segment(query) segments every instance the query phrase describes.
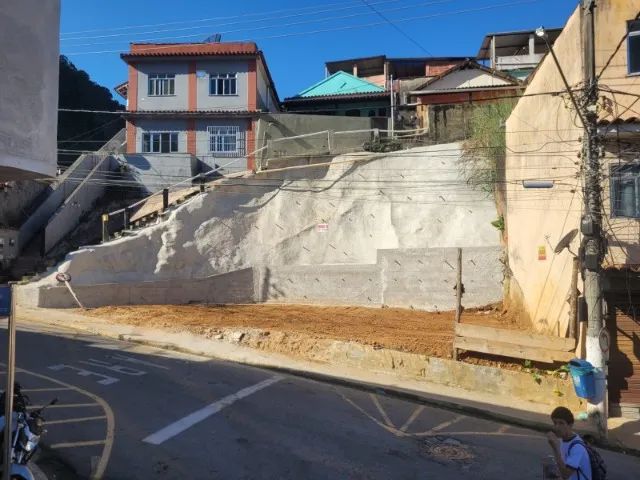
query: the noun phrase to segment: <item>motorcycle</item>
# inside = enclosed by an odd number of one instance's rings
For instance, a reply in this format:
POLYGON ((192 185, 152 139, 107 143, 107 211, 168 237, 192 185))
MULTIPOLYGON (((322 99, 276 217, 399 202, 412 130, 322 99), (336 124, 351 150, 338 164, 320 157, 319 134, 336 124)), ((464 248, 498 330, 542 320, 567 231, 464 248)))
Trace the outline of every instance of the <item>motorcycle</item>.
MULTIPOLYGON (((33 480, 33 475, 26 465, 37 451, 41 436, 45 433, 43 412, 47 407, 56 404, 58 399, 54 398, 49 404, 29 412, 27 408, 30 402, 28 397, 22 393, 20 384, 16 383, 14 387, 14 395, 12 421, 11 461, 11 480, 33 480)), ((3 468, 4 450, 4 435, 0 440, 0 451, 2 455, 0 459, 0 468, 3 468)), ((4 432, 5 424, 5 416, 0 415, 0 432, 4 432)), ((4 413, 4 391, 0 397, 0 407, 4 413)))

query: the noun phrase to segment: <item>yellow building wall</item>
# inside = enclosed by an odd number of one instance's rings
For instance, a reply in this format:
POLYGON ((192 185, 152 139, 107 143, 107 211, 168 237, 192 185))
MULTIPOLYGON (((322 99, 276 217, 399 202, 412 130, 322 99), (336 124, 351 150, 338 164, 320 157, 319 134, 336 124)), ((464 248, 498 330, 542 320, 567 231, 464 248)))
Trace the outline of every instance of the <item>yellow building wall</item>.
MULTIPOLYGON (((522 309, 538 330, 565 336, 569 318, 568 300, 572 269, 572 254, 565 250, 557 255, 553 251, 559 240, 573 229, 579 229, 583 201, 580 151, 581 147, 582 125, 573 108, 553 59, 548 54, 535 73, 528 87, 506 123, 506 199, 506 220, 509 266, 513 274, 509 294, 510 306, 522 309), (553 189, 524 189, 521 182, 527 179, 535 180, 554 179, 553 189)), ((640 117, 627 106, 640 112, 640 104, 636 97, 612 93, 611 90, 622 90, 640 94, 640 76, 627 76, 627 46, 625 40, 601 77, 600 119, 640 117)), ((622 38, 626 35, 627 21, 636 16, 638 8, 637 2, 621 0, 598 1, 596 17, 596 72, 600 72, 622 38)), ((575 88, 583 81, 583 62, 581 44, 581 13, 579 7, 569 19, 554 48, 569 84, 575 88)), ((638 234, 638 221, 606 218, 605 227, 626 232, 628 238, 638 234)), ((609 178, 603 180, 603 197, 605 213, 609 214, 609 178)), ((610 145, 606 154, 607 161, 620 161, 610 145)), ((571 251, 577 253, 581 238, 579 234, 571 244, 571 251)), ((616 248, 619 262, 621 249, 613 245, 607 257, 611 259, 616 248)), ((602 172, 608 177, 606 161, 602 172)))

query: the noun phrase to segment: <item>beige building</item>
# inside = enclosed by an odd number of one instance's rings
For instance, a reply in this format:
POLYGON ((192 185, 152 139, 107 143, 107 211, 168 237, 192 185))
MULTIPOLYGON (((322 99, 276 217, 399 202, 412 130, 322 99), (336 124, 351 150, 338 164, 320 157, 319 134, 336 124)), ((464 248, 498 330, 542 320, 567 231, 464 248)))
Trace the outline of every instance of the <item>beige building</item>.
MULTIPOLYGON (((582 126, 551 56, 547 55, 531 77, 528 87, 506 123, 506 221, 509 265, 512 275, 509 291, 510 305, 521 307, 539 330, 566 336, 570 317, 569 297, 572 274, 573 255, 578 253, 582 238, 579 232, 583 205, 581 145, 582 126), (559 241, 575 228, 578 233, 567 248, 558 253, 554 252, 559 241), (553 188, 530 189, 523 186, 524 180, 553 182, 553 188)), ((602 140, 602 198, 604 206, 604 229, 608 244, 605 254, 606 323, 612 335, 609 377, 609 389, 613 413, 618 406, 640 410, 640 293, 637 270, 640 266, 640 23, 637 19, 639 3, 625 0, 598 0, 595 17, 596 72, 599 76, 600 90, 598 104, 599 130, 602 140)), ((584 78, 581 35, 581 8, 577 7, 555 43, 554 50, 570 85, 580 90, 584 78)), ((582 292, 582 282, 579 276, 578 287, 582 292)))

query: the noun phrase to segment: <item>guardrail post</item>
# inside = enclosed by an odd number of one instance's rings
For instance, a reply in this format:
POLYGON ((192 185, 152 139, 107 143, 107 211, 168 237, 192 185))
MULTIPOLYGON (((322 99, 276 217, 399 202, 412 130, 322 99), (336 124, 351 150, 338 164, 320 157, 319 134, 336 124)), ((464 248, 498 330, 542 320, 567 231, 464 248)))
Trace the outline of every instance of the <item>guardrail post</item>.
POLYGON ((125 230, 129 228, 130 218, 130 216, 129 207, 125 207, 123 213, 123 227, 125 230))
POLYGON ((168 209, 169 201, 169 190, 168 188, 164 188, 162 192, 162 199, 163 197, 162 203, 163 205, 162 210, 165 211, 168 209))
POLYGON ((199 174, 199 189, 200 193, 204 193, 205 191, 205 177, 203 173, 199 174))

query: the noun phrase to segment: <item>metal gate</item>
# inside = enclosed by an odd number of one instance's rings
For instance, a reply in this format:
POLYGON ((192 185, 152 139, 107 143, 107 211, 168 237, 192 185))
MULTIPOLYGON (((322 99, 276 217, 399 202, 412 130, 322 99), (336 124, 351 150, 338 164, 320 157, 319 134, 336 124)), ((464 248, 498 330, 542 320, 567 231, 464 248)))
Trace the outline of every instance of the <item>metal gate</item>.
POLYGON ((633 301, 638 296, 620 295, 608 298, 608 305, 607 326, 611 335, 611 344, 608 375, 608 383, 610 410, 613 415, 622 414, 626 411, 633 412, 636 416, 640 411, 640 299, 633 301))

